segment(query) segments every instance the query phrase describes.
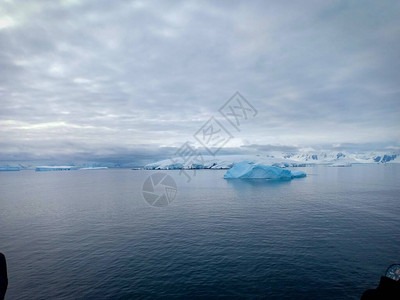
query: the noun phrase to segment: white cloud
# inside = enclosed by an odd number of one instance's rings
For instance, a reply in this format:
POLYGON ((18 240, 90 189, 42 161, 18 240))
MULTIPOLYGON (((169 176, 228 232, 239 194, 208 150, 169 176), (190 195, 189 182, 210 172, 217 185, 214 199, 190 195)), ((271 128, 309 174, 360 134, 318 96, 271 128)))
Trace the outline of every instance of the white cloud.
POLYGON ((15 26, 16 24, 15 20, 11 17, 6 15, 4 16, 0 16, 0 30, 15 26))

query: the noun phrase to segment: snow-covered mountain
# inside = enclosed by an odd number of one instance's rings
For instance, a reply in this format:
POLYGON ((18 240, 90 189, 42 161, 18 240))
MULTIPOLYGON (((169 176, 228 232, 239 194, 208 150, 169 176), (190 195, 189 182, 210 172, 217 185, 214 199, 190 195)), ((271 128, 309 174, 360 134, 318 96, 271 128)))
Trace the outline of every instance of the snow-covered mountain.
POLYGON ((352 164, 373 163, 400 163, 400 153, 377 153, 373 152, 367 153, 326 152, 309 152, 289 153, 276 152, 267 154, 245 155, 206 156, 198 156, 194 159, 187 157, 175 157, 146 165, 145 169, 229 169, 233 164, 241 161, 245 161, 260 164, 284 167, 299 167, 309 165, 323 164, 337 166, 348 166, 352 164))

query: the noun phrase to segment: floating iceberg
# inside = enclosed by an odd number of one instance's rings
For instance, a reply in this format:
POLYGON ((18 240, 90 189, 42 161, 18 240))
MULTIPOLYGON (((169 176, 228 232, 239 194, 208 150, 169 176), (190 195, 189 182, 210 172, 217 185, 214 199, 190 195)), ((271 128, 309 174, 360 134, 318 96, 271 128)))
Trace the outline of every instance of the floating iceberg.
POLYGON ((255 164, 247 162, 242 162, 238 163, 235 163, 232 168, 228 170, 224 176, 225 179, 241 178, 242 179, 278 179, 289 180, 293 178, 297 178, 306 177, 306 173, 301 171, 292 171, 288 169, 284 169, 277 167, 273 166, 269 166, 261 164, 255 164))

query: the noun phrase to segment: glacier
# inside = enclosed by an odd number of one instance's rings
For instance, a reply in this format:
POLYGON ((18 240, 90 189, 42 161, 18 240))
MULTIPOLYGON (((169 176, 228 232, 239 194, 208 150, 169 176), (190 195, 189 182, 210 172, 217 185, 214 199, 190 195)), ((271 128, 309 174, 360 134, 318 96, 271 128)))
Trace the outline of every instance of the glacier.
POLYGON ((284 169, 279 167, 260 164, 255 164, 250 162, 242 161, 244 162, 235 163, 232 168, 228 170, 224 176, 225 179, 267 179, 290 180, 296 178, 306 177, 306 173, 302 171, 292 171, 288 169, 284 169))

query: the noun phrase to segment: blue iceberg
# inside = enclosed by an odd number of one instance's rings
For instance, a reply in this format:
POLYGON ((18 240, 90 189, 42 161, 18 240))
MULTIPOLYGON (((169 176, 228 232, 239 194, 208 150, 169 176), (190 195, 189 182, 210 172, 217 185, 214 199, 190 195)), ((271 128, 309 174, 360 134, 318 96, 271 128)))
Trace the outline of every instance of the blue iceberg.
POLYGON ((261 164, 255 164, 247 162, 242 162, 238 163, 235 163, 232 168, 228 170, 224 176, 225 179, 241 178, 242 179, 271 179, 290 180, 296 178, 306 177, 306 173, 302 171, 293 171, 273 166, 269 166, 261 164))

